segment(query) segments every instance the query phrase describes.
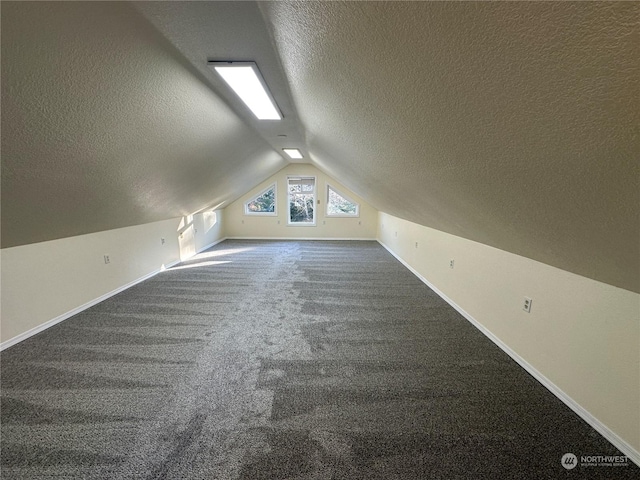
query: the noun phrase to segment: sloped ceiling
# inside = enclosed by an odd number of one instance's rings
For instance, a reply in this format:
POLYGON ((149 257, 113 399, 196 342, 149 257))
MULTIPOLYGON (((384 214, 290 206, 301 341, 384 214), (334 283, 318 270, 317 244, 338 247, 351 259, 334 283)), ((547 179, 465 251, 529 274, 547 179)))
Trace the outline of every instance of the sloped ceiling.
POLYGON ((588 2, 143 2, 136 4, 2 2, 2 247, 12 246, 169 218, 234 199, 287 164, 279 153, 283 146, 299 146, 309 160, 382 211, 636 292, 640 291, 639 55, 638 51, 639 3, 588 2), (207 60, 256 60, 286 119, 281 123, 256 122, 205 65, 207 60))
MULTIPOLYGON (((2 248, 156 221, 185 215, 232 200, 288 164, 285 159, 219 95, 203 74, 132 5, 124 2, 2 2, 2 248)), ((214 40, 206 47, 213 53, 219 48, 214 40)))

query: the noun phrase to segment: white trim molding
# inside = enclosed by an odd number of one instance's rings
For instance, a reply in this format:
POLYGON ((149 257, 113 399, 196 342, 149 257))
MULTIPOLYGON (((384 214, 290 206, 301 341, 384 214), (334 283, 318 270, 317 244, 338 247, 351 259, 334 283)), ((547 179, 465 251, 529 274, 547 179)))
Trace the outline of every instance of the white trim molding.
POLYGON ((235 236, 227 237, 228 240, 258 240, 281 241, 350 241, 377 241, 377 238, 355 238, 333 237, 276 237, 272 236, 266 237, 259 237, 235 236))
POLYGON ((330 218, 358 218, 360 215, 360 204, 354 201, 347 195, 332 185, 327 181, 325 191, 326 196, 325 201, 325 217, 330 218), (342 213, 337 213, 333 214, 329 213, 330 201, 330 191, 332 191, 347 201, 351 203, 356 206, 356 211, 354 214, 342 213))
POLYGON ((278 201, 277 186, 277 182, 274 182, 264 189, 257 194, 249 198, 243 205, 243 215, 248 216, 277 216, 277 207, 278 201), (248 205, 256 200, 268 192, 273 189, 274 193, 274 212, 253 212, 248 209, 248 205))
POLYGON ((418 278, 464 317, 538 381, 567 406, 633 462, 640 467, 640 453, 614 432, 601 422, 588 411, 514 351, 497 337, 489 330, 419 273, 389 247, 378 238, 377 242, 418 278))
POLYGON ((317 190, 318 178, 314 175, 288 175, 286 179, 287 183, 287 227, 296 226, 303 226, 316 227, 318 214, 317 209, 317 190), (299 182, 302 186, 305 180, 309 181, 309 180, 313 179, 313 192, 311 193, 313 197, 313 222, 291 222, 291 207, 292 203, 291 199, 292 195, 306 195, 310 193, 301 191, 293 193, 291 189, 292 182, 299 182))
POLYGON ((224 241, 228 239, 225 237, 224 237, 202 247, 197 251, 196 255, 224 241))

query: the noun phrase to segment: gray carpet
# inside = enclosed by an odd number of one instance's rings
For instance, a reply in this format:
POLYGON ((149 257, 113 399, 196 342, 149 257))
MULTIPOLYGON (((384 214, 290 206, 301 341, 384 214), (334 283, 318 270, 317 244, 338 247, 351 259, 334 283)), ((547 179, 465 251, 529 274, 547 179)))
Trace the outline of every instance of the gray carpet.
POLYGON ((620 453, 530 376, 375 242, 284 242, 226 241, 176 268, 156 276, 2 353, 1 472, 3 480, 56 478, 115 479, 474 479, 639 478, 638 467, 581 467, 568 471, 559 464, 562 454, 607 455, 620 453))

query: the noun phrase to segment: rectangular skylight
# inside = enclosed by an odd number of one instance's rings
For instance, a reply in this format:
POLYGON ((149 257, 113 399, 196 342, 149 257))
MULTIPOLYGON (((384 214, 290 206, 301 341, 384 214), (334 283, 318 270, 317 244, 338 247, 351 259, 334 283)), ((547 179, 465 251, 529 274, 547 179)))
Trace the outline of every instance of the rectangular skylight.
POLYGON ((302 153, 297 149, 295 148, 284 148, 283 151, 292 159, 302 159, 303 157, 302 153))
POLYGON ((282 117, 275 104, 258 69, 257 65, 253 62, 208 62, 208 65, 216 71, 234 91, 254 114, 259 120, 281 120, 282 117))

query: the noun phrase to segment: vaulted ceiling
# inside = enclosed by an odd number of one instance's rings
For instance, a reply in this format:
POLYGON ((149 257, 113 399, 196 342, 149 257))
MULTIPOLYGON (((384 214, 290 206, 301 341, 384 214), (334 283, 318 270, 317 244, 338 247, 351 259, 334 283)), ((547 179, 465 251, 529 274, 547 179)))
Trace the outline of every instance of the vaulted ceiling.
POLYGON ((280 148, 298 146, 308 161, 346 185, 381 211, 636 292, 640 291, 639 48, 640 4, 632 2, 149 2, 2 2, 2 248, 166 219, 229 203, 287 164, 280 148), (207 60, 255 60, 284 116, 282 121, 257 121, 207 66, 207 60))

